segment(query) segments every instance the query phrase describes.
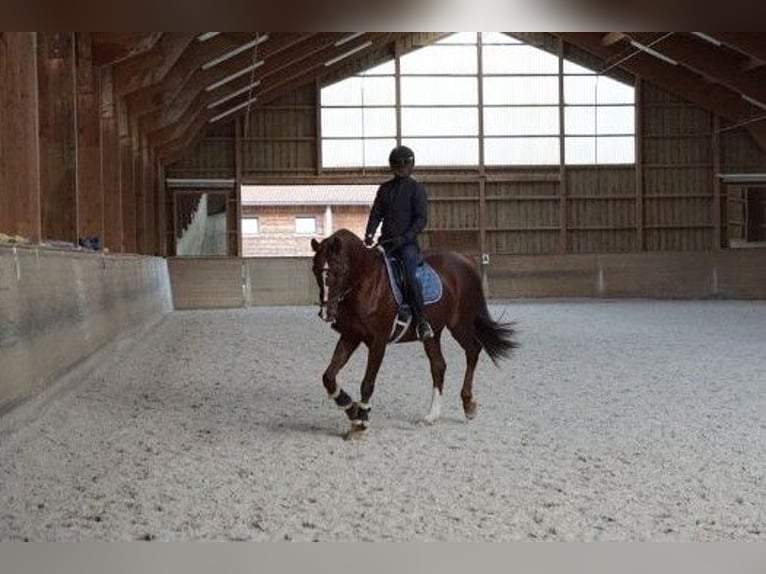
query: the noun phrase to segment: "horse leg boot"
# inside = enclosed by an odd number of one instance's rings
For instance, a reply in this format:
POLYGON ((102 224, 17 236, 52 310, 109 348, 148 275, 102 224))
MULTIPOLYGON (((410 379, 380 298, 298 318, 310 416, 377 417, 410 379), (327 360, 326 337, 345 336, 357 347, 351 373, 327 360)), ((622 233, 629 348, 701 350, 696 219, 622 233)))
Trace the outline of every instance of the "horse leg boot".
POLYGON ((330 363, 322 377, 324 387, 330 399, 334 401, 337 406, 344 411, 350 420, 354 420, 356 417, 357 405, 347 393, 337 384, 336 377, 339 371, 343 368, 359 345, 359 341, 349 339, 345 337, 341 337, 337 344, 332 358, 330 363))
POLYGON ((364 377, 361 386, 361 395, 360 402, 355 404, 354 416, 351 420, 351 427, 344 437, 346 440, 362 437, 369 426, 370 401, 374 391, 374 387, 376 378, 385 353, 386 339, 382 339, 375 341, 369 345, 367 365, 364 377))

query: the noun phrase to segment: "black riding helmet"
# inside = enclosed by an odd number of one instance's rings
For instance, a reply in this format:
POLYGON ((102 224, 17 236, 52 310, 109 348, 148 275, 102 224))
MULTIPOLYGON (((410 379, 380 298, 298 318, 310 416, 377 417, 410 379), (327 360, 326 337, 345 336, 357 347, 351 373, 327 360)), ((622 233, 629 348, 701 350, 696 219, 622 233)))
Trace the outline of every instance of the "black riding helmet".
POLYGON ((401 145, 396 147, 390 152, 389 159, 389 164, 392 168, 395 167, 414 166, 414 152, 406 146, 401 145))

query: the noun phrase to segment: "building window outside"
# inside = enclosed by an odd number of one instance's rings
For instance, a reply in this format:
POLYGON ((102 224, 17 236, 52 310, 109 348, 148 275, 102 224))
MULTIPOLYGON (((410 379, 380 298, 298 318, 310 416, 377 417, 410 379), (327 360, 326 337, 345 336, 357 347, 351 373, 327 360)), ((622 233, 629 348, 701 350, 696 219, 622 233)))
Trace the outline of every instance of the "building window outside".
POLYGON ((295 216, 295 233, 303 235, 306 234, 316 234, 316 217, 295 216))
POLYGON ((378 167, 387 165, 388 153, 400 135, 402 143, 416 150, 416 163, 421 166, 474 166, 479 164, 479 146, 483 144, 484 162, 487 166, 558 165, 560 161, 559 132, 563 131, 566 164, 630 164, 635 162, 634 87, 568 61, 563 61, 564 107, 564 127, 559 127, 559 57, 502 33, 472 32, 456 34, 400 57, 400 86, 401 128, 396 134, 396 82, 394 61, 390 61, 365 72, 323 88, 321 92, 322 142, 323 167, 378 167), (478 69, 478 33, 482 43, 482 70, 478 69), (479 138, 479 113, 483 118, 484 136, 479 138), (482 87, 483 101, 479 107, 479 81, 482 87))
POLYGON ((246 217, 242 219, 242 235, 258 235, 260 232, 259 218, 255 217, 246 217))

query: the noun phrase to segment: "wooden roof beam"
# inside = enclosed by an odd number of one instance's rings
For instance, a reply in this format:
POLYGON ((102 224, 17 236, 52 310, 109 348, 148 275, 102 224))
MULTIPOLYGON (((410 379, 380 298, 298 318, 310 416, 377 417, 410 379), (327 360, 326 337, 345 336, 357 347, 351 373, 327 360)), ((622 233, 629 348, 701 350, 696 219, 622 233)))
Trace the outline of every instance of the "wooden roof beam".
MULTIPOLYGON (((192 107, 205 106, 209 101, 211 92, 218 92, 219 90, 206 91, 206 88, 253 65, 253 51, 249 50, 207 69, 198 68, 183 84, 173 100, 163 107, 141 115, 139 122, 140 129, 147 133, 176 122, 192 107)), ((240 76, 237 83, 249 84, 253 77, 260 78, 271 73, 277 73, 283 66, 283 61, 291 62, 296 56, 301 54, 315 44, 309 40, 315 35, 311 33, 295 34, 274 34, 269 40, 257 47, 257 60, 264 63, 253 71, 248 71, 240 76)))
POLYGON ((691 37, 678 33, 662 41, 656 48, 662 53, 672 58, 700 75, 709 77, 716 82, 740 94, 744 94, 766 103, 766 85, 749 74, 741 72, 742 60, 711 44, 695 40, 691 37))
POLYGON ((152 50, 135 57, 130 58, 115 65, 114 71, 115 93, 119 96, 124 96, 139 89, 147 87, 162 80, 195 38, 197 34, 192 32, 170 32, 164 34, 152 50))
MULTIPOLYGON (((649 55, 638 52, 635 56, 620 63, 620 67, 676 94, 702 107, 712 111, 736 123, 745 121, 753 117, 751 106, 738 94, 727 88, 717 85, 707 84, 698 76, 680 66, 673 66, 662 62, 649 55)), ((605 47, 601 41, 602 34, 597 33, 567 33, 558 33, 565 41, 581 48, 600 58, 606 62, 613 61, 619 56, 621 50, 605 47)), ((745 125, 762 148, 766 151, 766 138, 760 128, 754 127, 758 124, 745 125)))
POLYGON ((728 46, 735 49, 757 61, 762 62, 766 62, 766 36, 761 32, 715 32, 709 34, 728 46))
POLYGON ((161 81, 126 95, 125 99, 128 110, 131 115, 141 114, 168 105, 182 87, 185 81, 196 72, 203 63, 238 46, 223 34, 219 34, 209 40, 202 42, 195 40, 187 48, 164 76, 161 81))
MULTIPOLYGON (((324 62, 347 52, 352 46, 347 45, 335 46, 335 42, 345 34, 323 34, 320 41, 314 42, 314 50, 293 50, 278 61, 272 60, 257 70, 256 75, 239 78, 218 89, 200 95, 200 99, 195 106, 190 107, 177 123, 158 127, 149 138, 156 144, 175 139, 183 132, 186 127, 197 123, 197 118, 203 117, 202 126, 210 118, 224 110, 207 109, 208 104, 247 85, 252 80, 262 81, 255 93, 261 102, 262 93, 269 90, 272 85, 287 81, 307 70, 314 70, 318 67, 324 66, 324 62)), ((229 107, 237 105, 233 99, 229 107)))
MULTIPOLYGON (((257 89, 258 100, 253 109, 259 107, 284 93, 313 81, 327 70, 325 62, 346 52, 357 43, 351 43, 354 45, 335 46, 316 52, 308 59, 290 66, 276 75, 264 79, 257 89)), ((158 149, 158 156, 166 158, 170 149, 176 149, 178 140, 193 141, 195 136, 203 134, 208 121, 224 110, 210 109, 204 107, 197 110, 196 114, 185 119, 181 128, 180 125, 170 126, 150 135, 150 140, 158 149)), ((376 33, 369 35, 373 42, 369 50, 379 49, 388 44, 392 46, 396 37, 406 35, 402 33, 376 33)), ((220 121, 231 121, 238 116, 247 112, 244 108, 231 114, 220 121)), ((360 57, 367 51, 362 51, 356 57, 360 57)), ((237 86, 231 86, 233 91, 237 86)), ((231 103, 232 108, 237 103, 231 103)))
POLYGON ((92 32, 92 62, 94 66, 105 66, 115 64, 123 60, 151 50, 163 34, 162 32, 92 32))

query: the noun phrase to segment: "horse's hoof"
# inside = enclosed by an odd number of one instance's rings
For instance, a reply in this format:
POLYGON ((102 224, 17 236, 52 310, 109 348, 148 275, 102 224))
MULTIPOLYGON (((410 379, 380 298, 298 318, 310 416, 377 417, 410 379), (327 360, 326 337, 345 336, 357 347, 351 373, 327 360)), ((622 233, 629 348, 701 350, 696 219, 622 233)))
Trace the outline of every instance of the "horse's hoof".
POLYGON ((365 436, 367 429, 365 425, 352 424, 349 430, 343 435, 343 439, 347 441, 350 440, 363 438, 365 436))
POLYGON ((464 410, 466 418, 470 420, 474 419, 477 413, 477 404, 475 401, 471 401, 470 403, 464 406, 464 410))

